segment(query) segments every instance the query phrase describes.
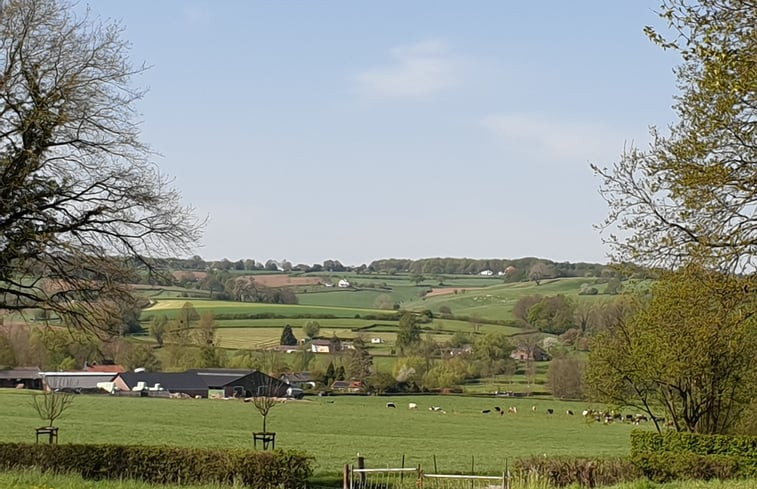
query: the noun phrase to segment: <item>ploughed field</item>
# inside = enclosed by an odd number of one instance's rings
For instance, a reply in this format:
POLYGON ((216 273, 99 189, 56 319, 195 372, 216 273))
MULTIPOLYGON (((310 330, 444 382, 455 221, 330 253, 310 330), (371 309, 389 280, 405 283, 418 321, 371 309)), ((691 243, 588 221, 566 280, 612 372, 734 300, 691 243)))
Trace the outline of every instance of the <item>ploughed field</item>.
MULTIPOLYGON (((405 466, 433 467, 433 456, 441 472, 469 472, 473 461, 476 472, 498 474, 515 458, 536 455, 623 456, 629 453, 629 434, 632 429, 652 429, 620 423, 605 425, 586 421, 581 415, 586 403, 512 398, 435 396, 350 396, 312 397, 275 406, 268 417, 268 431, 276 431, 276 448, 304 450, 315 456, 316 476, 337 477, 343 465, 355 463, 357 452, 365 457, 369 467, 399 466, 405 454, 405 466), (517 408, 517 413, 498 414, 494 408, 517 408), (415 403, 418 409, 408 409, 409 403, 415 403), (445 411, 429 411, 433 405, 445 411), (553 409, 555 414, 547 415, 547 409, 553 409), (386 407, 392 401, 396 408, 386 407)), ((252 431, 261 431, 262 419, 251 403, 234 400, 129 398, 100 395, 76 396, 72 406, 56 424, 60 429, 60 443, 162 444, 184 446, 225 447, 252 447, 252 431)), ((0 442, 34 442, 34 428, 44 425, 30 405, 29 391, 0 390, 0 442)))

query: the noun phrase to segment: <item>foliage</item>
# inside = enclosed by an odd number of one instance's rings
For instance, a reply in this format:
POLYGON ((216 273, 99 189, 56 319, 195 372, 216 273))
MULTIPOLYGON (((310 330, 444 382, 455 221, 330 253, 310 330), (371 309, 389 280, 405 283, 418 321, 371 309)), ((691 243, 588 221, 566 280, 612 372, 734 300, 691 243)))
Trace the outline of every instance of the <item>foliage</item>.
POLYGON ((575 303, 568 297, 559 293, 559 295, 543 297, 535 304, 528 309, 528 323, 543 332, 555 334, 559 334, 563 333, 574 326, 574 317, 575 303))
POLYGON ((560 456, 562 457, 554 457, 532 456, 534 457, 517 459, 514 468, 516 476, 536 476, 542 479, 546 479, 552 487, 562 487, 572 485, 578 485, 582 487, 600 487, 638 479, 642 476, 642 472, 627 458, 595 458, 560 456))
POLYGON ((129 86, 131 77, 145 71, 143 66, 132 67, 128 60, 128 43, 121 38, 122 26, 112 22, 96 22, 86 16, 74 16, 73 7, 64 0, 4 0, 0 20, 0 71, 4 76, 0 89, 0 275, 0 305, 3 309, 18 310, 34 307, 53 311, 70 325, 95 330, 116 324, 111 318, 119 314, 118 305, 132 297, 132 290, 127 286, 137 265, 155 270, 146 257, 190 249, 199 236, 200 226, 189 209, 182 207, 179 195, 149 160, 151 151, 140 141, 135 107, 144 93, 129 86))
POLYGON ((637 312, 617 322, 594 338, 589 358, 587 380, 595 396, 603 401, 636 407, 655 419, 665 417, 676 430, 706 433, 725 433, 734 425, 740 414, 754 396, 757 383, 752 363, 757 346, 757 307, 753 277, 737 277, 710 271, 693 264, 678 271, 668 273, 653 286, 651 298, 640 298, 637 312))
POLYGON ((294 334, 291 325, 287 324, 283 328, 280 340, 281 345, 293 346, 298 344, 297 339, 294 334))
POLYGON ((757 437, 753 436, 715 435, 708 435, 693 433, 668 431, 663 433, 636 430, 631 433, 631 455, 652 452, 673 452, 677 453, 686 452, 701 455, 723 455, 747 458, 757 462, 757 437))
POLYGON ((230 450, 157 446, 103 445, 35 445, 0 443, 0 466, 4 469, 35 468, 53 472, 75 472, 87 479, 136 479, 157 484, 243 483, 245 487, 261 488, 299 488, 304 486, 307 479, 312 473, 312 457, 298 451, 283 451, 263 452, 248 450, 230 450))
POLYGON ((581 358, 574 356, 555 356, 550 363, 548 373, 548 384, 554 396, 563 399, 582 399, 584 396, 584 387, 583 383, 584 369, 584 362, 581 358))
POLYGON ((421 329, 419 324, 417 315, 407 312, 401 316, 399 323, 396 340, 396 347, 401 351, 418 343, 420 340, 421 329))
POLYGON ((163 347, 164 340, 168 326, 168 317, 164 314, 156 315, 151 318, 149 331, 151 335, 156 341, 159 347, 163 347))
POLYGON ((653 265, 678 265, 692 257, 725 270, 736 271, 754 270, 757 253, 757 215, 754 211, 757 200, 757 133, 753 127, 757 102, 757 38, 755 32, 757 5, 740 0, 701 0, 694 2, 662 0, 660 14, 675 37, 667 38, 648 26, 645 30, 654 43, 681 54, 682 62, 676 70, 678 90, 674 107, 680 120, 670 128, 670 135, 666 137, 652 129, 653 142, 647 152, 629 147, 611 169, 592 167, 603 178, 602 193, 610 205, 610 213, 603 226, 617 225, 631 234, 627 239, 611 236, 617 259, 653 265))
POLYGON ((646 477, 654 481, 663 482, 678 480, 690 480, 694 479, 703 480, 717 479, 722 480, 734 478, 757 478, 757 466, 753 459, 732 456, 718 455, 700 455, 692 453, 642 453, 631 457, 634 463, 646 477))
POLYGON ((317 337, 320 331, 320 325, 318 321, 312 320, 307 322, 303 328, 303 334, 309 338, 313 338, 317 337))

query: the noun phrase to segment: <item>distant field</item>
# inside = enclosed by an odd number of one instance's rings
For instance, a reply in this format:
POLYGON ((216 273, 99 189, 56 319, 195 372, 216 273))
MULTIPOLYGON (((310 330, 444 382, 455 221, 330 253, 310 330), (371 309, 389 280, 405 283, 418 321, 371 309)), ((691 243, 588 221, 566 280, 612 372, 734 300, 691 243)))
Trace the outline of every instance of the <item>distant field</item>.
POLYGON ((143 310, 141 319, 145 321, 157 313, 165 314, 172 319, 186 302, 191 302, 197 312, 212 311, 216 314, 272 314, 284 316, 316 316, 330 315, 345 318, 360 315, 381 315, 392 314, 392 312, 375 309, 311 305, 306 306, 302 305, 270 304, 207 300, 174 299, 158 300, 154 306, 143 310))
MULTIPOLYGON (((369 467, 396 466, 404 453, 407 466, 431 466, 434 455, 441 471, 469 471, 473 455, 477 472, 500 473, 516 457, 535 455, 624 455, 628 453, 631 426, 622 424, 609 425, 587 424, 581 416, 567 416, 566 410, 581 411, 587 404, 528 399, 459 397, 455 396, 343 397, 313 398, 277 406, 270 413, 268 427, 277 433, 276 448, 304 450, 316 456, 316 474, 338 476, 344 464, 354 463, 357 452, 365 456, 369 467), (495 407, 517 406, 518 413, 502 416, 480 412, 495 407), (441 406, 447 414, 429 412, 428 406, 441 406), (418 403, 419 410, 407 410, 408 402, 418 403), (393 400, 399 407, 387 410, 385 403, 393 400), (553 416, 546 415, 547 407, 556 410, 553 416)), ((109 443, 223 447, 250 447, 251 432, 261 429, 261 418, 251 405, 240 401, 125 398, 102 396, 77 396, 73 405, 58 422, 61 443, 109 443)), ((28 393, 14 390, 0 390, 0 442, 32 442, 40 421, 30 406, 28 393)))

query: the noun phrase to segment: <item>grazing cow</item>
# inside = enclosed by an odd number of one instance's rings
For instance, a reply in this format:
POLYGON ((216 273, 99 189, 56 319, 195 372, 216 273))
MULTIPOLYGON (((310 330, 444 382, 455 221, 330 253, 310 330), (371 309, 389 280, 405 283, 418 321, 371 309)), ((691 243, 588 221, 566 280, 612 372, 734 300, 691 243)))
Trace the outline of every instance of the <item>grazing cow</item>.
POLYGON ((531 407, 532 412, 534 412, 534 414, 537 410, 537 409, 536 405, 532 405, 532 409, 531 407))
POLYGON ((588 417, 591 412, 590 410, 583 410, 582 415, 582 416, 587 417, 588 417))
POLYGON ((574 412, 571 410, 567 410, 566 413, 567 414, 572 416, 573 414, 574 416, 574 412))
POLYGON ((492 411, 488 409, 486 409, 481 411, 483 415, 484 414, 488 414, 492 411))
POLYGON ((547 414, 552 415, 554 412, 555 411, 551 408, 548 408, 547 410, 547 414))
POLYGON ((502 411, 500 407, 496 406, 494 408, 496 412, 500 412, 502 411))
POLYGON ((428 408, 430 409, 428 410, 436 412, 444 411, 443 410, 441 407, 437 406, 432 406, 428 408))
POLYGON ((409 403, 408 406, 409 409, 417 409, 417 404, 415 403, 409 403))
POLYGON ((515 414, 517 414, 517 407, 513 406, 512 406, 508 408, 508 413, 515 414))
POLYGON ((387 408, 396 408, 396 406, 394 402, 387 402, 386 405, 387 408))

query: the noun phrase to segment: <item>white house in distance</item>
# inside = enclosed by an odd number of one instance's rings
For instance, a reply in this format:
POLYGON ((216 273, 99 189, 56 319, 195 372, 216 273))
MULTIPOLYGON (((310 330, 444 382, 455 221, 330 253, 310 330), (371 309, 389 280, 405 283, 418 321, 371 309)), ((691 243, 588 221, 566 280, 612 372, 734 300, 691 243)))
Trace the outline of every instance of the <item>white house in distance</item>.
POLYGON ((491 270, 487 269, 480 272, 480 275, 483 276, 491 276, 495 273, 491 270))
POLYGON ((331 353, 332 344, 330 340, 322 340, 318 339, 316 340, 312 340, 310 344, 312 353, 331 353))
POLYGON ((344 279, 340 279, 338 283, 338 287, 343 288, 347 288, 351 286, 350 282, 348 280, 344 279))

